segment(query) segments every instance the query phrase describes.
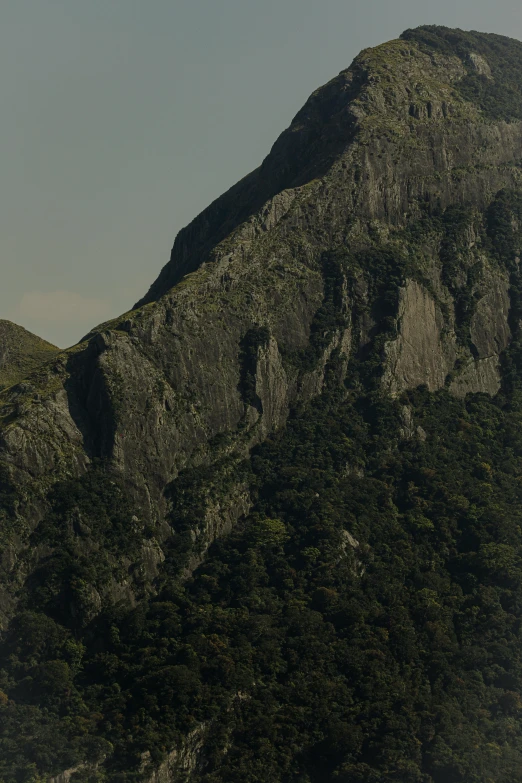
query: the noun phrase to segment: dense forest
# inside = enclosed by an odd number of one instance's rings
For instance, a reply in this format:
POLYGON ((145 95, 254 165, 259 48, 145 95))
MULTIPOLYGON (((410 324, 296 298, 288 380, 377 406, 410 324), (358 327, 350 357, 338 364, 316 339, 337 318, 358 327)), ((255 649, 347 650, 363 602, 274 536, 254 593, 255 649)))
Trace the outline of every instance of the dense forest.
MULTIPOLYGON (((94 589, 110 579, 112 557, 130 561, 142 535, 123 483, 102 461, 82 478, 59 483, 49 492, 47 513, 31 541, 42 560, 23 587, 20 603, 0 649, 0 779, 5 783, 31 783, 86 761, 71 777, 71 783, 140 781, 189 735, 206 738, 196 774, 201 783, 324 783, 515 783, 522 780, 522 348, 520 328, 522 283, 519 267, 522 196, 502 191, 482 215, 466 205, 442 211, 432 207, 394 243, 324 256, 325 299, 315 318, 308 350, 285 360, 313 367, 321 341, 343 318, 337 294, 341 274, 352 286, 361 272, 371 281, 371 306, 380 314, 370 346, 352 355, 346 383, 339 385, 339 353, 331 355, 323 395, 293 413, 285 429, 255 448, 249 461, 224 452, 212 465, 185 471, 170 488, 170 524, 174 530, 152 594, 145 589, 134 610, 96 603, 94 589), (466 345, 482 272, 472 264, 462 276, 471 224, 484 257, 509 273, 513 340, 503 359, 503 387, 496 397, 470 393, 463 399, 420 387, 392 400, 380 386, 384 345, 395 334, 398 294, 407 277, 423 277, 418 248, 436 243, 443 279, 457 301, 456 326, 459 342, 466 345), (193 530, 200 522, 202 492, 223 492, 233 481, 247 484, 254 504, 249 515, 212 546, 205 561, 187 578, 193 530)), ((255 406, 250 373, 254 348, 268 334, 251 332, 240 348, 245 358, 239 385, 255 406)), ((17 505, 4 475, 0 495, 5 526, 17 505)))

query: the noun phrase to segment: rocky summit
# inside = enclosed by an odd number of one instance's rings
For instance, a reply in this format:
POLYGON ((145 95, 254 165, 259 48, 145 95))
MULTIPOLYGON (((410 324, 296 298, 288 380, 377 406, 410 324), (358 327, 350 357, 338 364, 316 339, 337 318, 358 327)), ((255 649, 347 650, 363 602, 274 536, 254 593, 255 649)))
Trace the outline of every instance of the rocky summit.
POLYGON ((522 780, 522 268, 522 43, 501 36, 423 26, 359 55, 348 69, 314 92, 260 166, 211 205, 177 236, 169 263, 133 310, 92 330, 80 344, 61 352, 0 321, 0 546, 0 779, 3 783, 137 781, 156 783, 515 783, 522 780))

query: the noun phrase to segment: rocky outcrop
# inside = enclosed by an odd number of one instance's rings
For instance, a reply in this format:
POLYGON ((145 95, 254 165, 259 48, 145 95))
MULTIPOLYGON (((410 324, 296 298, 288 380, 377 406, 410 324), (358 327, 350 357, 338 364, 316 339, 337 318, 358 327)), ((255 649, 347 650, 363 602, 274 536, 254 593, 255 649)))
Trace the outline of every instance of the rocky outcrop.
POLYGON ((203 724, 189 733, 181 745, 169 753, 167 757, 156 770, 150 764, 150 755, 146 752, 142 758, 142 773, 147 783, 188 783, 200 763, 206 740, 207 726, 203 724))
POLYGON ((454 335, 445 334, 445 321, 440 308, 431 295, 417 282, 410 280, 401 292, 398 317, 398 338, 386 345, 385 372, 383 378, 383 385, 393 396, 405 389, 425 385, 432 391, 444 386, 447 375, 453 368, 457 354, 454 335))
POLYGON ((512 338, 509 322, 510 306, 508 279, 501 270, 486 269, 475 311, 470 323, 470 346, 459 345, 455 333, 455 312, 444 315, 441 304, 447 304, 421 284, 410 279, 400 292, 397 325, 398 335, 396 339, 387 343, 385 349, 383 387, 394 396, 409 388, 425 384, 430 392, 447 386, 456 396, 480 392, 494 395, 499 391, 501 383, 500 357, 512 338))
POLYGON ((497 355, 476 360, 470 359, 466 365, 461 369, 459 375, 450 385, 451 392, 458 396, 464 396, 468 393, 482 392, 493 395, 499 391, 500 387, 500 370, 498 357, 497 355))
POLYGON ((509 282, 504 274, 494 274, 490 271, 483 283, 484 295, 478 301, 471 323, 471 339, 475 356, 478 360, 484 360, 495 356, 499 356, 509 343, 511 335, 508 319, 510 310, 509 282))
POLYGON ((82 763, 64 771, 58 775, 51 777, 46 780, 46 783, 69 783, 72 777, 77 774, 86 771, 91 771, 95 772, 95 769, 91 769, 88 765, 82 763))

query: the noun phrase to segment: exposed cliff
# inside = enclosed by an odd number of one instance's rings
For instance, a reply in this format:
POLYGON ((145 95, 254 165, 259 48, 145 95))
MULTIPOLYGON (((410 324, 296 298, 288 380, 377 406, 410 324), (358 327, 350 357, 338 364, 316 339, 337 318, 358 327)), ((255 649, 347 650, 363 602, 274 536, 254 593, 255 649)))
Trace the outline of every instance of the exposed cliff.
POLYGON ((78 634, 114 603, 128 608, 162 588, 167 572, 186 578, 201 561, 212 541, 246 515, 254 502, 244 463, 252 448, 283 427, 292 413, 334 386, 353 401, 369 393, 395 398, 422 385, 432 392, 445 389, 459 399, 470 393, 512 392, 510 365, 520 329, 520 290, 522 118, 518 91, 522 69, 522 45, 501 37, 425 28, 361 53, 351 66, 313 94, 260 166, 196 218, 176 239, 170 261, 136 309, 93 330, 80 344, 53 357, 0 395, 0 442, 3 593, 0 605, 6 624, 18 603, 36 605, 78 634), (54 570, 58 558, 78 564, 78 572, 61 585, 54 570), (115 545, 114 531, 130 530, 124 549, 115 545), (35 571, 47 588, 35 585, 35 571))

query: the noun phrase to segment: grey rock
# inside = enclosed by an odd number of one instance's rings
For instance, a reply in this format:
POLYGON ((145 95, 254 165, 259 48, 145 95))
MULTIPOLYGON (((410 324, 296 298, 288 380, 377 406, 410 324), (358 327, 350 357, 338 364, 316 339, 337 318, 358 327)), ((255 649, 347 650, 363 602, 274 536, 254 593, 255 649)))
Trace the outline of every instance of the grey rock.
POLYGON ((440 308, 429 293, 417 282, 410 280, 400 294, 398 325, 399 334, 396 340, 389 342, 386 346, 385 369, 382 382, 385 389, 391 394, 395 396, 405 389, 425 384, 431 391, 443 387, 446 377, 454 365, 457 353, 454 335, 444 336, 444 321, 440 308))

